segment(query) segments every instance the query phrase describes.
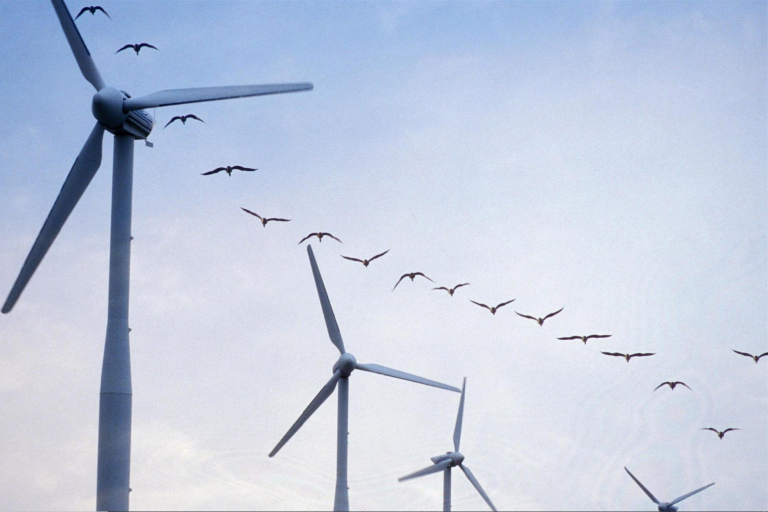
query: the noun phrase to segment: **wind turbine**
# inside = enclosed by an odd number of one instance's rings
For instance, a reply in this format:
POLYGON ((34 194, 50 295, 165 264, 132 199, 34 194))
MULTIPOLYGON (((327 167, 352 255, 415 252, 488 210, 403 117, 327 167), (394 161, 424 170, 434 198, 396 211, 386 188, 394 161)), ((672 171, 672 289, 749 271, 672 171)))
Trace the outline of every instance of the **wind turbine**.
POLYGON ((309 83, 234 86, 171 90, 161 91, 137 98, 107 85, 101 76, 63 0, 51 0, 70 47, 84 77, 97 91, 92 100, 92 112, 97 121, 75 162, 38 236, 2 309, 2 314, 10 312, 100 166, 102 157, 102 143, 105 130, 115 135, 113 169, 108 314, 100 393, 97 485, 97 510, 128 510, 132 398, 128 325, 133 160, 134 140, 146 139, 154 125, 154 118, 142 109, 148 108, 306 90, 314 88, 309 83))
POLYGON ((310 245, 307 248, 313 274, 330 340, 342 354, 332 368, 333 375, 270 453, 269 457, 275 456, 278 452, 312 415, 332 394, 338 385, 337 461, 334 511, 349 511, 347 475, 348 421, 348 402, 349 378, 353 371, 357 369, 427 385, 452 391, 459 392, 458 388, 375 364, 359 364, 355 357, 346 351, 322 278, 310 245))
POLYGON ((658 510, 661 512, 674 512, 678 510, 674 505, 710 487, 715 484, 714 482, 677 498, 670 502, 659 502, 645 486, 625 467, 624 469, 629 475, 653 502, 658 505, 658 510))
POLYGON ((497 510, 494 505, 468 467, 463 464, 465 458, 463 454, 459 452, 461 438, 465 392, 466 378, 464 378, 461 393, 460 403, 453 438, 455 451, 440 455, 431 458, 434 465, 397 479, 399 482, 443 471, 444 478, 443 501, 443 511, 451 511, 451 468, 458 466, 464 473, 469 480, 493 511, 497 510))

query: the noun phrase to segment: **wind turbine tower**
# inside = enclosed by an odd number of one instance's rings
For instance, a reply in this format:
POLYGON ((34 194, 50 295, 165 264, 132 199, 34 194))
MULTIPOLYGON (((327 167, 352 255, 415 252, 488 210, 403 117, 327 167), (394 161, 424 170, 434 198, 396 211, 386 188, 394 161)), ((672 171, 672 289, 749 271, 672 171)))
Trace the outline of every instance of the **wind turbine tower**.
POLYGON ((97 485, 97 510, 129 510, 129 494, 132 396, 128 323, 129 303, 131 223, 134 140, 146 139, 154 126, 154 118, 143 109, 200 102, 309 90, 314 87, 310 83, 253 85, 166 90, 135 98, 123 91, 107 86, 100 74, 63 0, 51 0, 67 40, 84 77, 96 90, 91 107, 96 123, 71 169, 2 309, 3 314, 10 312, 100 166, 102 157, 102 143, 105 130, 115 135, 113 166, 108 315, 100 394, 97 485))

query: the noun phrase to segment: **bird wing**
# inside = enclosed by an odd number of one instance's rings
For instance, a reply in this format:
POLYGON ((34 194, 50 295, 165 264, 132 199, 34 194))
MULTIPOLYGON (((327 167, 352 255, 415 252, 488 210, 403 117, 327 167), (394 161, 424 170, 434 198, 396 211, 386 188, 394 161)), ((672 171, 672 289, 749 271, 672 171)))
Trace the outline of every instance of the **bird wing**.
MULTIPOLYGON (((436 287, 431 290, 444 290, 448 292, 450 292, 450 290, 448 288, 444 287, 440 286, 442 287, 436 287)), ((405 277, 404 275, 403 277, 405 277)))
POLYGON ((403 279, 409 276, 409 274, 405 274, 401 276, 401 277, 397 282, 393 288, 392 291, 396 288, 403 279))
POLYGON ((501 303, 496 306, 496 308, 497 310, 503 306, 507 305, 515 301, 517 299, 512 299, 512 300, 501 303))
POLYGON ((571 340, 582 339, 582 336, 571 336, 567 337, 560 337, 556 339, 563 340, 571 340))
POLYGON ((639 357, 650 356, 655 355, 655 353, 636 353, 629 355, 630 358, 635 357, 639 357))
POLYGON ((741 355, 746 356, 751 358, 754 357, 753 355, 748 353, 742 352, 735 350, 732 351, 734 352, 741 355))
POLYGON ((275 218, 268 218, 267 217, 266 222, 273 221, 283 222, 287 222, 291 221, 291 219, 275 218))
POLYGON ((597 338, 607 338, 613 336, 611 335, 603 335, 594 334, 586 336, 586 339, 597 338))
POLYGON ((484 304, 474 301, 470 299, 470 303, 471 302, 477 305, 487 309, 490 311, 491 309, 490 307, 484 304))
POLYGON ((690 390, 692 390, 688 385, 683 382, 679 381, 674 382, 677 384, 679 384, 689 389, 690 390))
POLYGON ((254 168, 249 168, 237 165, 233 166, 232 165, 232 170, 250 171, 254 171, 258 169, 254 168))
POLYGON ((175 116, 171 118, 171 120, 163 127, 165 128, 173 122, 177 120, 181 120, 181 117, 179 116, 175 116))
POLYGON ((200 174, 205 175, 210 175, 215 174, 224 170, 226 169, 222 167, 219 167, 219 168, 203 173, 200 174))
POLYGON ((342 255, 341 257, 345 259, 362 263, 364 263, 363 260, 355 258, 344 256, 342 255))
POLYGON ((562 311, 563 311, 564 307, 559 310, 555 312, 549 314, 542 319, 542 322, 547 319, 551 317, 556 315, 562 311))
POLYGON ((143 48, 141 47, 146 47, 158 50, 156 47, 150 44, 146 43, 140 43, 138 46, 139 49, 143 48))
POLYGON ((100 6, 95 6, 94 10, 98 10, 102 12, 106 15, 111 19, 111 16, 100 6))
POLYGON ((390 251, 388 250, 384 252, 376 255, 369 259, 369 262, 373 261, 373 260, 382 256, 388 253, 390 251))
POLYGON ((241 211, 242 210, 260 219, 262 219, 262 217, 256 213, 249 210, 245 208, 241 207, 241 211))
POLYGON ((768 352, 765 353, 761 354, 758 357, 757 355, 758 359, 758 361, 761 357, 768 356, 768 352))
POLYGON ((462 284, 456 285, 453 289, 454 291, 460 287, 470 285, 470 283, 464 283, 462 284))
POLYGON ((626 354, 609 352, 600 352, 603 354, 611 356, 626 357, 626 354))
POLYGON ((665 385, 670 385, 671 387, 671 383, 669 382, 664 382, 662 383, 654 389, 654 391, 658 390, 660 388, 665 385))
POLYGON ((537 318, 517 312, 515 313, 519 315, 519 316, 530 319, 536 321, 538 321, 537 318))
POLYGON ((185 118, 191 118, 197 120, 201 122, 205 122, 194 114, 189 114, 185 116, 187 117, 185 118))
POLYGON ((114 53, 118 53, 124 50, 129 48, 133 48, 133 45, 131 44, 127 44, 121 48, 114 53))
POLYGON ((710 427, 706 428, 701 428, 701 430, 707 430, 712 431, 718 434, 718 436, 720 432, 717 429, 710 427))
POLYGON ((323 235, 328 236, 333 239, 339 241, 337 242, 344 243, 341 240, 329 233, 325 232, 324 231, 323 235))
POLYGON ((723 431, 723 434, 728 433, 726 432, 740 430, 739 428, 728 428, 723 431))
POLYGON ((303 242, 307 240, 308 239, 313 236, 317 236, 317 233, 311 233, 302 239, 299 243, 299 245, 303 242))
POLYGON ((434 282, 433 280, 421 272, 415 272, 414 274, 414 278, 416 276, 420 276, 424 277, 432 282, 434 282))
POLYGON ((87 7, 83 7, 85 8, 82 8, 75 18, 75 20, 79 18, 83 13, 89 10, 89 8, 87 7))

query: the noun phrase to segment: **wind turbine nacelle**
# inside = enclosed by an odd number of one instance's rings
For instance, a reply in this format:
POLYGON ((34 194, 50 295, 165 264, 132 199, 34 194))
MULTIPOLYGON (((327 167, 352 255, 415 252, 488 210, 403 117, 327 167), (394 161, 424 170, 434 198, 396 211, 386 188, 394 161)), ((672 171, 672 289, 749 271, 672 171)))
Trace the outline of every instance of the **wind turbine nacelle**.
POLYGON ((450 453, 448 453, 448 454, 431 457, 431 462, 432 460, 433 464, 438 464, 446 460, 451 459, 450 453))
POLYGON ((658 510, 661 512, 675 512, 678 510, 677 507, 673 506, 666 502, 663 502, 658 505, 658 510))
POLYGON ((126 111, 123 102, 131 96, 124 91, 119 91, 111 87, 104 87, 95 94, 92 101, 92 112, 95 118, 110 132, 116 135, 130 135, 137 139, 146 139, 151 132, 155 122, 153 117, 144 110, 126 111))
POLYGON ((155 120, 149 113, 144 110, 137 110, 135 111, 130 111, 126 120, 118 129, 114 129, 108 128, 111 133, 123 135, 127 134, 132 136, 136 139, 146 139, 154 128, 155 120))

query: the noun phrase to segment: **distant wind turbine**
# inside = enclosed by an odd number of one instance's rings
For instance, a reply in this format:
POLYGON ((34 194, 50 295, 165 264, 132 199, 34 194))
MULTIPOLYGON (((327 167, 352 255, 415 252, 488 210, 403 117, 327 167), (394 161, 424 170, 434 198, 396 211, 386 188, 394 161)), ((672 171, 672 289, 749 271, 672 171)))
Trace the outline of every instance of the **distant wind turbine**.
POLYGON ((655 504, 657 504, 659 512, 674 512, 678 510, 674 505, 714 485, 714 482, 677 498, 670 502, 659 502, 647 488, 625 467, 624 469, 635 482, 655 504))
POLYGON ((97 121, 69 173, 49 214, 30 251, 2 309, 2 314, 10 312, 101 165, 104 131, 115 135, 114 145, 108 309, 107 329, 101 379, 97 475, 97 510, 128 510, 129 495, 132 397, 128 319, 129 301, 131 223, 134 141, 148 138, 155 123, 154 118, 142 109, 313 89, 312 83, 253 85, 166 90, 135 98, 122 91, 106 85, 63 0, 51 0, 67 40, 83 76, 97 91, 92 100, 91 110, 97 121))
POLYGON ((349 506, 347 471, 348 425, 348 400, 349 378, 353 371, 357 369, 453 391, 460 392, 458 388, 375 364, 359 364, 355 357, 346 351, 333 310, 311 247, 309 244, 307 249, 312 270, 330 340, 342 354, 332 368, 333 375, 270 453, 269 457, 275 456, 278 452, 326 400, 332 395, 338 384, 337 462, 334 510, 347 511, 349 506))
POLYGON ((454 452, 448 452, 444 455, 439 455, 431 458, 434 465, 397 479, 403 481, 443 471, 444 476, 443 503, 443 511, 451 511, 451 468, 458 466, 465 474, 469 480, 493 511, 497 510, 470 470, 463 463, 465 457, 459 451, 462 429, 466 379, 464 377, 459 408, 454 433, 454 452))

